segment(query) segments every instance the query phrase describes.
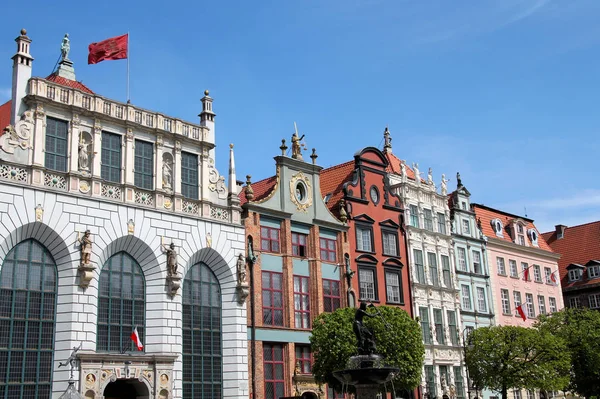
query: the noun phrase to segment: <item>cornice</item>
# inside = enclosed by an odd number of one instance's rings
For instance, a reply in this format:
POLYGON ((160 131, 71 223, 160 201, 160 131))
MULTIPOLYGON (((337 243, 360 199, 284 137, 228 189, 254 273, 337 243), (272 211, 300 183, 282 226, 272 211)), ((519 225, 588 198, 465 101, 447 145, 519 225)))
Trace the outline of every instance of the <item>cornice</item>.
POLYGON ((488 245, 493 244, 503 248, 523 252, 528 254, 540 256, 548 258, 557 261, 560 259, 561 255, 556 253, 551 252, 538 248, 533 247, 529 247, 517 244, 496 238, 492 237, 488 237, 488 245))

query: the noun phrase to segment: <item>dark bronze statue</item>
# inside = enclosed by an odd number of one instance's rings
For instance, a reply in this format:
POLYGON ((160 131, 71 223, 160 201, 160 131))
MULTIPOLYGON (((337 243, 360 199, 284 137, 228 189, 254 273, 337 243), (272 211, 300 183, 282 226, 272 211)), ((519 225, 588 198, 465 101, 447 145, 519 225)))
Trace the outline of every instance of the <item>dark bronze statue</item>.
POLYGON ((360 306, 355 313, 355 319, 353 325, 353 330, 356 336, 359 355, 370 355, 375 354, 376 348, 374 335, 372 330, 367 327, 363 324, 363 317, 375 317, 376 313, 374 314, 367 312, 367 307, 375 308, 374 304, 369 304, 368 307, 366 302, 361 302, 360 306))

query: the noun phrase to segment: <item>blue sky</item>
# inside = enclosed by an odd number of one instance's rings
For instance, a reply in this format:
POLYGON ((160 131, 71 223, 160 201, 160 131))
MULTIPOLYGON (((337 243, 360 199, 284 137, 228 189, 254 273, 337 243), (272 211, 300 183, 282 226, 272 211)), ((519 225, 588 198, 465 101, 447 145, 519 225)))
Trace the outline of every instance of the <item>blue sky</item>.
POLYGON ((560 223, 572 225, 600 219, 600 185, 597 177, 600 146, 600 0, 386 0, 205 1, 183 2, 138 1, 93 3, 63 1, 60 6, 37 0, 23 8, 18 1, 3 5, 5 17, 0 31, 0 101, 8 100, 15 38, 24 26, 33 40, 34 76, 48 76, 59 57, 61 37, 68 31, 78 79, 103 96, 126 101, 126 61, 114 61, 87 66, 87 44, 130 31, 131 95, 133 104, 197 123, 203 89, 209 89, 216 103, 217 165, 222 173, 227 174, 228 143, 234 142, 238 180, 250 173, 255 181, 275 173, 273 157, 278 154, 282 138, 289 139, 296 121, 309 149, 316 147, 319 164, 326 167, 352 159, 353 154, 364 146, 382 146, 382 132, 387 124, 392 132, 395 155, 426 168, 432 166, 436 182, 444 172, 453 184, 458 170, 474 201, 502 209, 534 218, 539 229, 545 231, 560 223))

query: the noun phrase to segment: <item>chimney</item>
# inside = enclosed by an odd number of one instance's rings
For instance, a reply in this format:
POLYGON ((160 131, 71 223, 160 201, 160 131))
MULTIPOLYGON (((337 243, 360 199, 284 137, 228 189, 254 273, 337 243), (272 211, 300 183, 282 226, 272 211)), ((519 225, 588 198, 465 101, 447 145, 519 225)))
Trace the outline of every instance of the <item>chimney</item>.
POLYGON ((30 47, 31 39, 27 35, 26 29, 22 29, 20 36, 15 39, 17 46, 17 53, 12 57, 13 63, 12 90, 11 119, 11 124, 13 126, 26 109, 23 99, 27 94, 27 88, 28 82, 32 75, 32 63, 33 59, 30 54, 30 47))
POLYGON ((567 227, 568 226, 562 225, 556 225, 555 228, 557 239, 561 239, 564 238, 564 233, 567 227))

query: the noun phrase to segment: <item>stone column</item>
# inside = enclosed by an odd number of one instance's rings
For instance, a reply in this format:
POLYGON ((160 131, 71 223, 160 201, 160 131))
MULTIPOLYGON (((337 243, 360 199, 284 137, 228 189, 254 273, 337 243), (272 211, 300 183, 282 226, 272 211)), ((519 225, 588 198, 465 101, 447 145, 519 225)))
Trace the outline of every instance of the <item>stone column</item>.
POLYGON ((122 168, 124 171, 124 180, 125 184, 130 185, 134 185, 134 138, 132 129, 128 127, 124 144, 125 150, 125 156, 122 156, 122 168))
POLYGON ((46 114, 42 105, 37 105, 35 112, 35 122, 33 144, 33 157, 32 161, 33 165, 40 166, 44 166, 44 149, 45 145, 44 140, 44 132, 46 125, 46 114))
POLYGON ((175 153, 173 169, 173 173, 174 191, 176 195, 181 195, 181 177, 179 176, 179 172, 181 169, 181 142, 176 140, 175 145, 175 153))
POLYGON ((162 164, 163 158, 163 135, 158 135, 156 139, 155 148, 155 190, 162 190, 163 188, 162 164))
POLYGON ((93 134, 93 158, 92 156, 93 162, 92 172, 94 178, 101 178, 101 154, 102 126, 100 120, 96 119, 94 123, 93 134))
POLYGON ((202 147, 199 166, 199 174, 200 178, 199 183, 200 187, 199 194, 200 199, 209 199, 210 197, 209 185, 210 185, 209 179, 210 179, 209 163, 211 159, 207 148, 202 147))

